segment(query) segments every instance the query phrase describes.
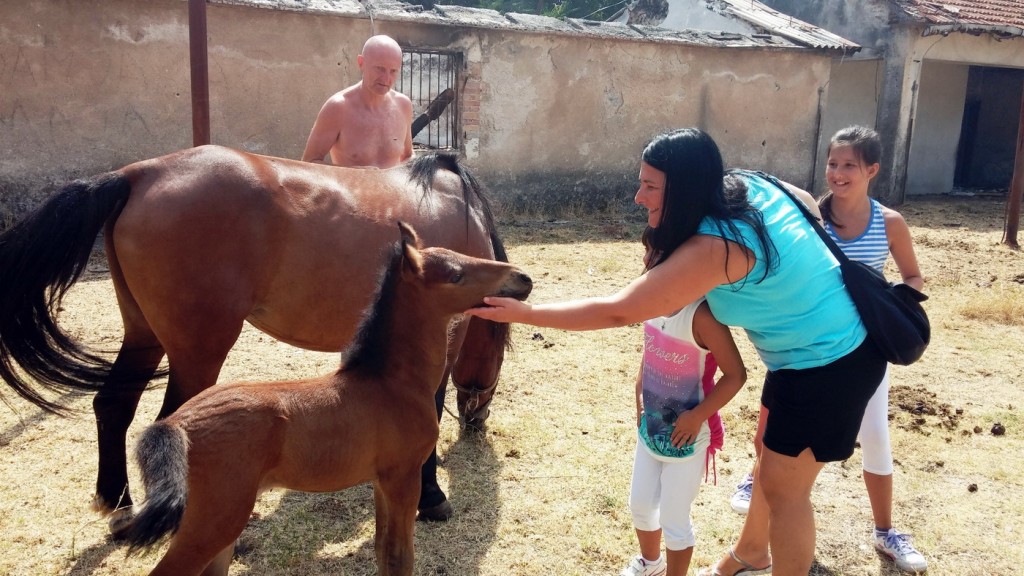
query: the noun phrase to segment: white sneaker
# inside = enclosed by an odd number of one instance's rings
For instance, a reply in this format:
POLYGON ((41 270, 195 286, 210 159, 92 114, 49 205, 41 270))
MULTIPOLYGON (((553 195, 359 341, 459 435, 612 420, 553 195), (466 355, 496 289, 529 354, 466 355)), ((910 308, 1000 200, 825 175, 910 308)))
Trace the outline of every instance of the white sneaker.
POLYGON ((747 474, 741 483, 738 484, 736 490, 732 496, 730 503, 733 510, 740 515, 746 515, 749 510, 752 494, 753 478, 751 474, 747 474))
POLYGON ((900 533, 891 528, 883 535, 879 535, 877 531, 873 532, 875 548, 880 552, 891 558, 899 569, 909 572, 923 572, 927 570, 927 560, 911 545, 909 535, 900 533))
POLYGON ((633 558, 627 567, 620 572, 619 576, 663 576, 667 570, 667 565, 664 556, 659 556, 658 560, 654 561, 649 561, 638 555, 633 558))

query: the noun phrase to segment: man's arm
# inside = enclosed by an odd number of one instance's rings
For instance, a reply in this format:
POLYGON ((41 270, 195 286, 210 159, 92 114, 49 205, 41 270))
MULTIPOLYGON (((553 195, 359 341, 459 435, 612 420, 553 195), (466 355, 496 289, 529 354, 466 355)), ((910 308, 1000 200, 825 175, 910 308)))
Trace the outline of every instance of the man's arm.
POLYGON ((330 161, 325 162, 324 160, 339 137, 340 131, 339 126, 341 106, 333 97, 323 105, 315 121, 308 138, 301 160, 316 163, 330 163, 330 161))
POLYGON ((399 101, 402 112, 405 119, 405 139, 402 156, 400 162, 404 162, 410 159, 413 154, 413 142, 411 130, 413 119, 413 106, 410 99, 403 94, 399 93, 399 101))

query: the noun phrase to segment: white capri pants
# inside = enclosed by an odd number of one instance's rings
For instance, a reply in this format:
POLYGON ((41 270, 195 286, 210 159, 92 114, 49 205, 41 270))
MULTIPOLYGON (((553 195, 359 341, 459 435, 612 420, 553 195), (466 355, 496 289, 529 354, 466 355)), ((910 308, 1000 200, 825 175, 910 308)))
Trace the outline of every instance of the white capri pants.
POLYGON ((698 441, 693 458, 658 460, 647 448, 639 438, 636 446, 629 503, 635 528, 642 531, 662 530, 666 549, 674 551, 695 547, 695 536, 690 514, 704 471, 708 443, 704 434, 704 442, 698 441))
POLYGON ((862 452, 862 466, 864 471, 874 474, 884 476, 893 474, 893 462, 890 438, 888 417, 890 378, 890 367, 887 365, 885 373, 876 391, 870 400, 866 408, 858 436, 862 452))

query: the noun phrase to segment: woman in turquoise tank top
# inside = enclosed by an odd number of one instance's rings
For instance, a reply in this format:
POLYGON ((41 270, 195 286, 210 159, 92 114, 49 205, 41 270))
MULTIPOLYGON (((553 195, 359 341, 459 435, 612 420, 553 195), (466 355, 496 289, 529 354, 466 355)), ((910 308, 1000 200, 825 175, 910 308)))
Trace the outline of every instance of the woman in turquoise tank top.
MULTIPOLYGON (((815 538, 810 493, 824 463, 850 457, 864 410, 887 365, 870 340, 843 285, 837 263, 790 198, 754 172, 726 171, 717 145, 709 135, 696 128, 678 129, 655 137, 643 151, 635 202, 648 210, 648 227, 643 236, 650 255, 646 272, 613 295, 536 305, 505 298, 487 298, 488 307, 472 309, 466 313, 501 322, 516 322, 569 330, 586 330, 617 327, 667 315, 704 296, 716 318, 724 324, 744 328, 768 370, 761 402, 768 410, 762 454, 758 457, 751 506, 738 542, 709 574, 749 576, 771 572, 779 576, 808 574, 814 555, 815 538)), ((816 214, 818 209, 809 193, 790 187, 816 214)))

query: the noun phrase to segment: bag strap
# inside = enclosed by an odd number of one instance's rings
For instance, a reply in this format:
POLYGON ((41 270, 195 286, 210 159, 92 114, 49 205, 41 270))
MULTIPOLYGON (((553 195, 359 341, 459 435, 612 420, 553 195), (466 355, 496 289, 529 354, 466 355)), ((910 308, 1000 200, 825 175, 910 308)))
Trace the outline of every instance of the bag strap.
POLYGON ((799 209, 814 229, 817 234, 841 264, 849 260, 849 257, 837 246, 834 241, 824 229, 822 224, 819 221, 809 210, 802 200, 798 198, 783 184, 776 177, 760 171, 744 170, 744 172, 758 176, 772 184, 783 192, 799 209))

